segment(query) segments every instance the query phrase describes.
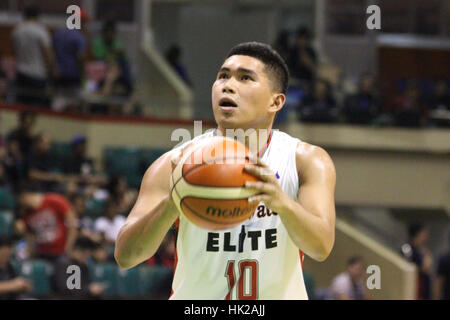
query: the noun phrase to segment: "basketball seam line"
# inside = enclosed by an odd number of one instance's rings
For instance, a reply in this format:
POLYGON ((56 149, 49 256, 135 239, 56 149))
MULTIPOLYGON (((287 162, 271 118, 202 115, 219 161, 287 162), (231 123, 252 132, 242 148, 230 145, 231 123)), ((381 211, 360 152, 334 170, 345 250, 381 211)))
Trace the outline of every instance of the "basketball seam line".
MULTIPOLYGON (((200 164, 200 165, 190 169, 185 173, 183 173, 183 168, 181 171, 181 177, 176 180, 178 181, 174 182, 173 177, 173 171, 172 174, 172 180, 174 183, 173 189, 174 187, 175 189, 176 184, 182 179, 189 173, 200 168, 201 168, 206 165, 211 164, 211 161, 213 161, 218 159, 227 160, 232 158, 215 158, 211 160, 210 161, 210 162, 200 164)), ((185 181, 189 184, 197 186, 202 186, 204 185, 193 184, 187 181, 185 181)), ((238 159, 245 159, 248 157, 239 157, 238 159)), ((211 187, 215 187, 213 186, 208 186, 211 187)), ((237 188, 235 187, 230 187, 233 188, 237 188)), ((228 187, 224 187, 222 188, 226 188, 228 187)), ((232 159, 236 159, 236 158, 234 158, 232 159)), ((178 192, 177 193, 179 196, 178 192)))

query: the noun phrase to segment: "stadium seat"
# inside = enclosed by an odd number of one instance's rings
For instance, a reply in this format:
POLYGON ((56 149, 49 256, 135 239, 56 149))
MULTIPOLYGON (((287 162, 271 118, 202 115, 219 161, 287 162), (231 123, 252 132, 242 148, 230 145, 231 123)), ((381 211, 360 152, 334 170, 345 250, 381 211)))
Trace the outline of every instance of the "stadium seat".
POLYGON ((6 189, 0 188, 0 208, 5 209, 14 209, 15 205, 14 197, 12 193, 8 190, 6 189))
POLYGON ((118 175, 122 175, 126 177, 129 185, 133 187, 136 187, 140 185, 141 178, 141 161, 140 156, 141 154, 139 148, 104 148, 104 157, 106 170, 110 176, 118 175))
POLYGON ((159 266, 152 266, 148 267, 138 267, 140 283, 139 284, 140 295, 157 295, 167 293, 169 296, 171 286, 171 282, 173 275, 173 269, 165 267, 159 266))
POLYGON ((167 149, 147 148, 141 150, 141 163, 142 167, 141 172, 142 174, 145 173, 146 169, 156 160, 166 152, 168 151, 167 149))
POLYGON ((117 295, 118 271, 118 267, 113 263, 100 263, 98 264, 94 264, 90 266, 89 271, 90 269, 91 280, 94 282, 99 282, 108 286, 104 292, 104 295, 109 297, 117 295))
POLYGON ((99 217, 103 214, 104 208, 104 202, 96 199, 88 199, 85 204, 85 213, 88 217, 95 218, 99 217))
POLYGON ((26 261, 21 264, 19 274, 32 282, 33 288, 31 294, 37 296, 43 296, 50 295, 52 291, 51 278, 53 274, 53 267, 48 262, 41 260, 34 260, 30 261, 26 261))
POLYGON ((62 172, 63 165, 63 161, 68 157, 71 155, 71 147, 70 143, 60 142, 53 142, 51 148, 51 153, 56 161, 57 166, 62 172))
POLYGON ((119 269, 118 272, 117 293, 122 297, 137 297, 140 293, 139 286, 140 288, 140 282, 138 268, 133 268, 128 270, 119 269))
POLYGON ((0 235, 10 236, 13 232, 13 223, 14 219, 13 214, 11 211, 0 211, 0 235))
POLYGON ((315 298, 315 285, 313 275, 307 272, 302 273, 304 277, 304 281, 306 289, 309 299, 314 300, 315 298))

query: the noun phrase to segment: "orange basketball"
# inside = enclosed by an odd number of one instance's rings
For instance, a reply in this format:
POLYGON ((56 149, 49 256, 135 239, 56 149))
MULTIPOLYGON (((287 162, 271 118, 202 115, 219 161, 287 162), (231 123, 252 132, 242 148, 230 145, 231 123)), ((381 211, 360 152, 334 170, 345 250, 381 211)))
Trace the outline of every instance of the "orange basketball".
POLYGON ((235 140, 223 137, 202 138, 199 142, 193 143, 182 151, 181 159, 175 168, 171 176, 171 194, 176 205, 181 213, 185 215, 189 221, 202 228, 210 230, 218 230, 230 228, 240 224, 251 216, 258 203, 250 204, 247 199, 258 191, 243 187, 246 181, 258 181, 258 178, 244 171, 245 164, 251 163, 248 158, 250 153, 247 147, 235 140))

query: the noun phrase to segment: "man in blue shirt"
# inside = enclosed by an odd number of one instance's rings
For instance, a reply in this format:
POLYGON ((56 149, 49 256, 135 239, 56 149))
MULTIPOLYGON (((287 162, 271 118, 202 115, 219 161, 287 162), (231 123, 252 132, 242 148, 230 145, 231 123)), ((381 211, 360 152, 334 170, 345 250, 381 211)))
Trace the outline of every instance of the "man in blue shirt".
POLYGON ((53 43, 59 74, 59 79, 58 83, 64 88, 80 88, 83 73, 86 50, 86 42, 84 32, 86 30, 85 25, 87 21, 87 16, 83 13, 81 16, 81 30, 63 28, 56 31, 53 38, 53 43))

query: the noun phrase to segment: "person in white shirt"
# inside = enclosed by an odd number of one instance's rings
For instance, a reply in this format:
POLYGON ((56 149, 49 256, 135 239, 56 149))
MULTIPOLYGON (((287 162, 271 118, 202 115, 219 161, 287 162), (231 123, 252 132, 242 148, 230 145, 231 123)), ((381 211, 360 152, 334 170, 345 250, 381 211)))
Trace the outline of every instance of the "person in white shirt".
POLYGON ((364 267, 362 258, 355 256, 349 259, 347 263, 347 270, 340 274, 335 277, 330 287, 330 289, 333 299, 340 300, 367 300, 367 294, 365 285, 363 277, 364 271, 364 267))
POLYGON ((47 29, 38 20, 40 13, 39 8, 35 5, 28 5, 24 11, 24 21, 18 24, 14 29, 12 33, 12 39, 14 54, 16 61, 17 68, 16 85, 18 91, 17 100, 22 103, 29 104, 45 104, 47 101, 43 98, 44 92, 48 84, 49 77, 55 74, 53 51, 51 45, 51 38, 47 29))
POLYGON ((95 231, 102 235, 103 238, 108 245, 110 244, 114 245, 115 242, 120 229, 125 223, 126 217, 118 214, 118 210, 117 204, 114 200, 110 199, 106 204, 104 216, 101 217, 96 220, 94 226, 95 231))

